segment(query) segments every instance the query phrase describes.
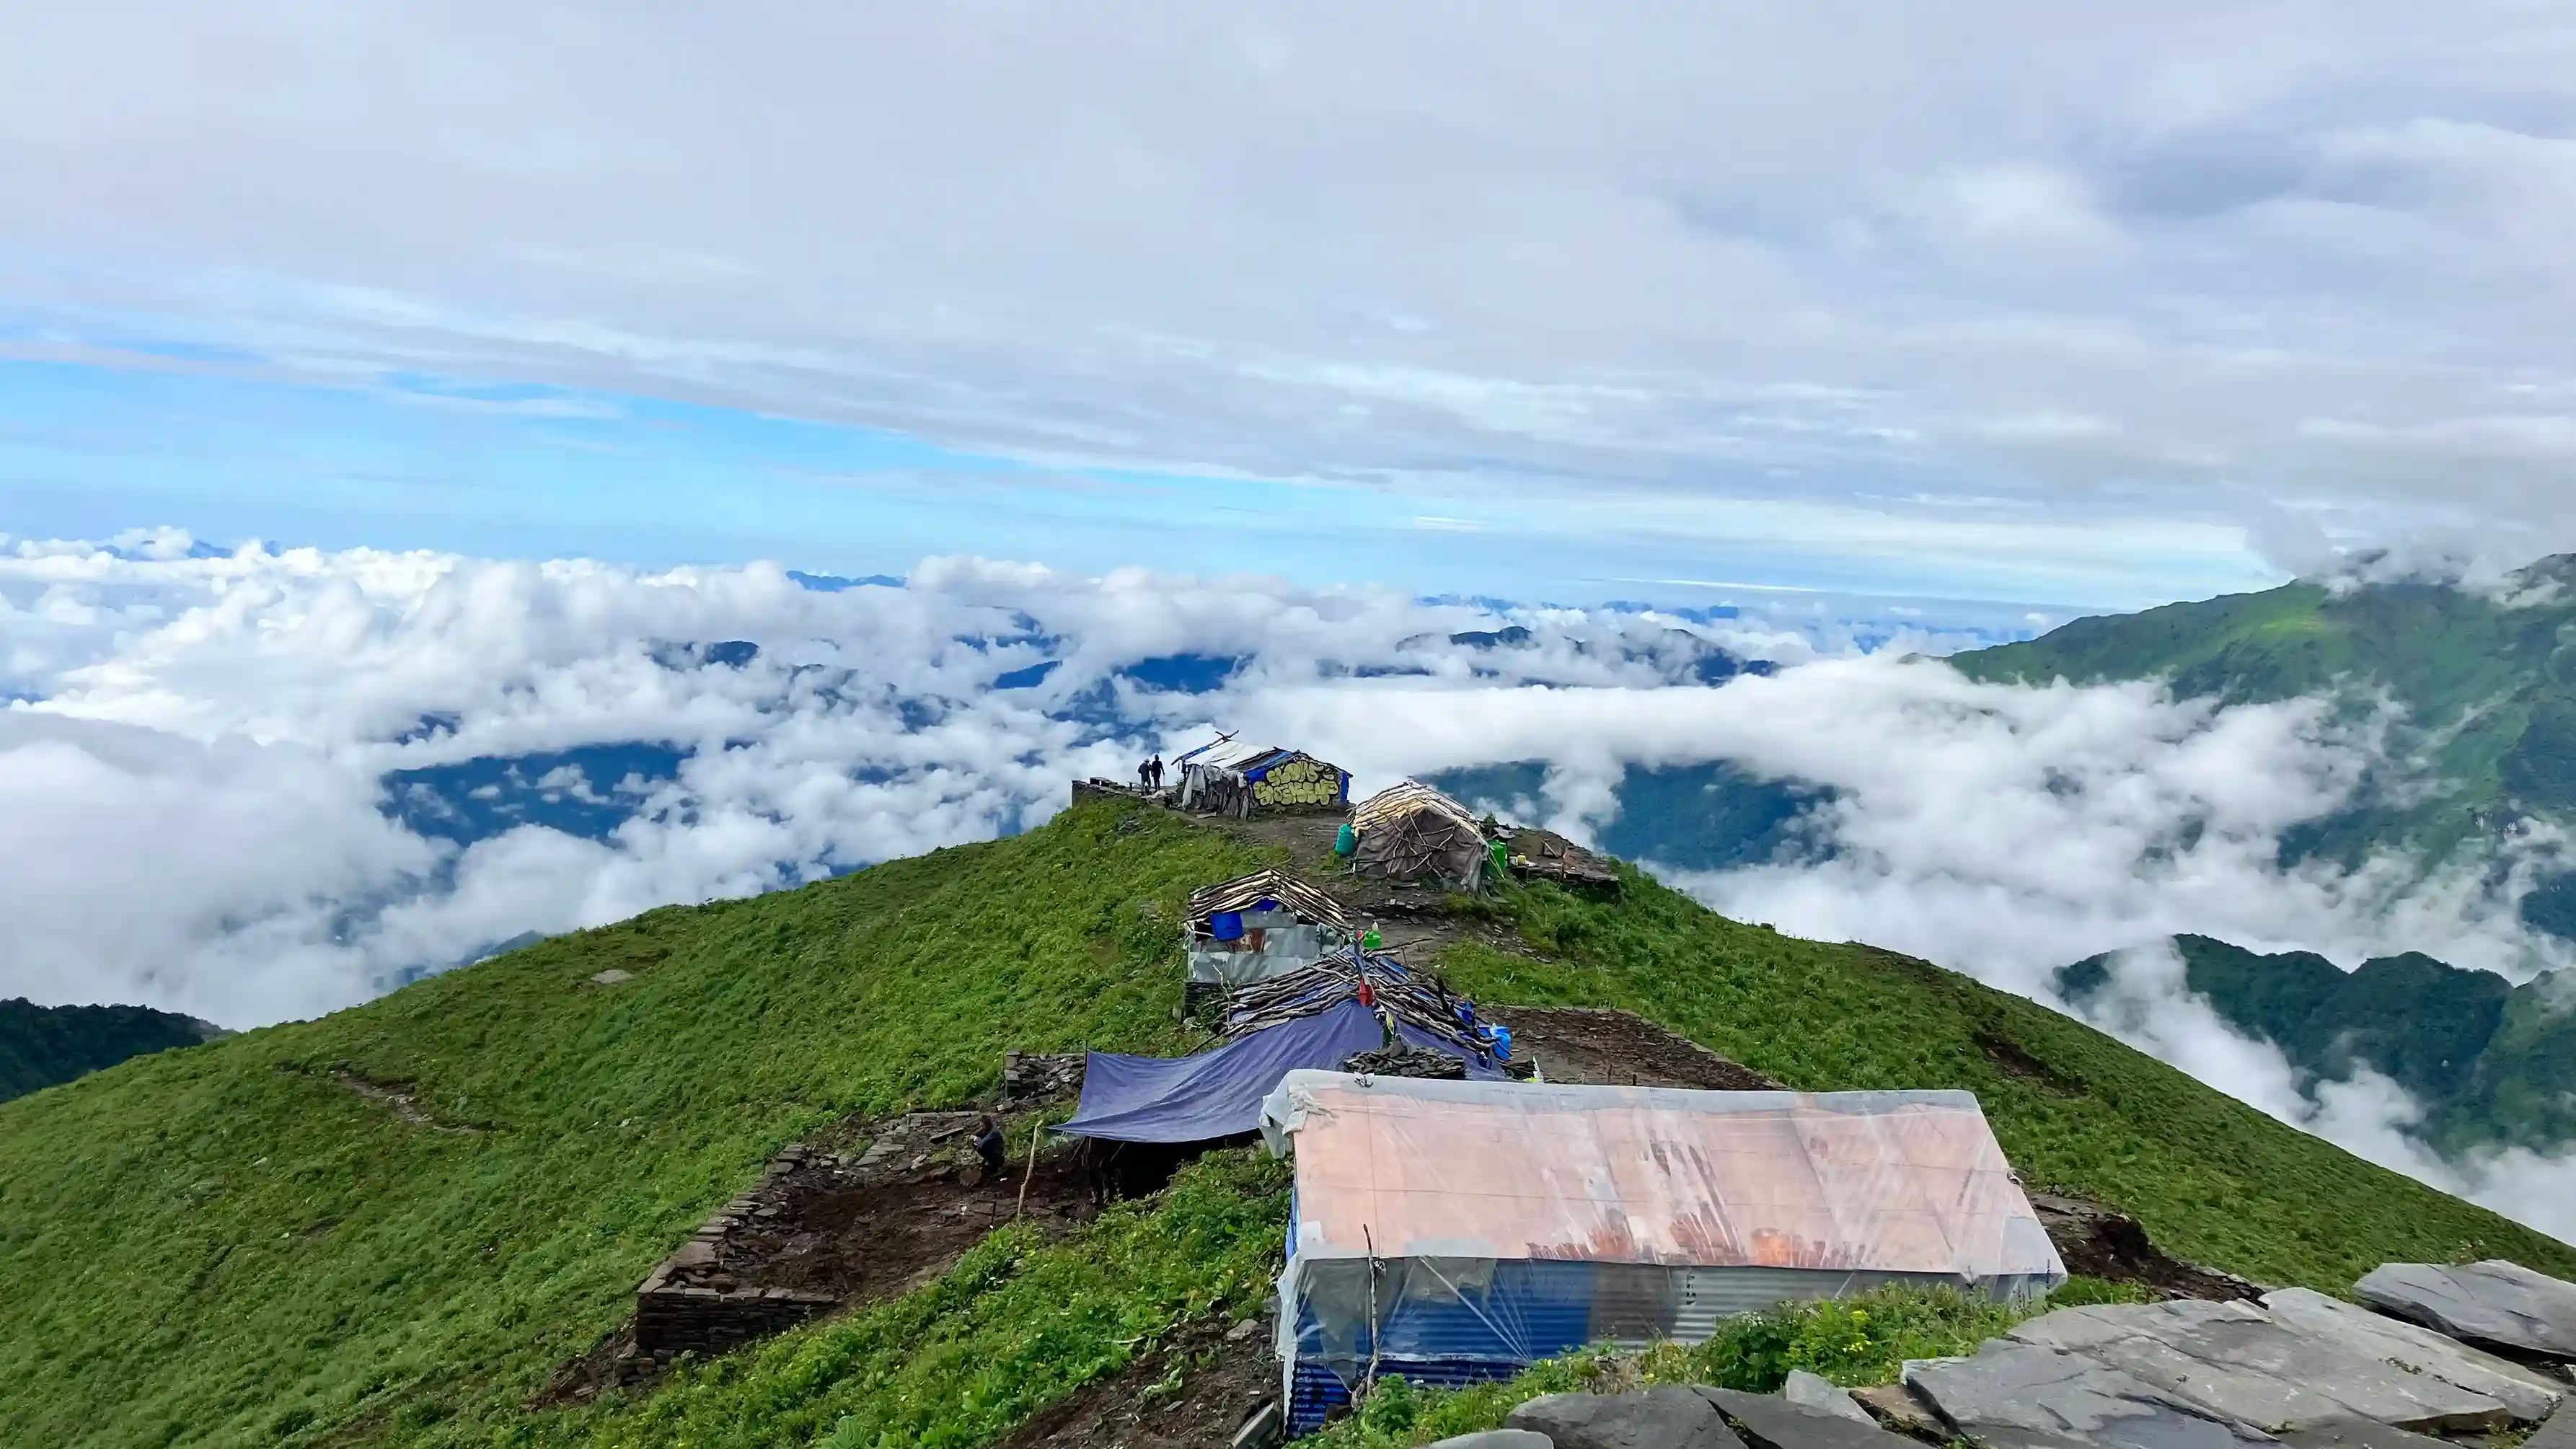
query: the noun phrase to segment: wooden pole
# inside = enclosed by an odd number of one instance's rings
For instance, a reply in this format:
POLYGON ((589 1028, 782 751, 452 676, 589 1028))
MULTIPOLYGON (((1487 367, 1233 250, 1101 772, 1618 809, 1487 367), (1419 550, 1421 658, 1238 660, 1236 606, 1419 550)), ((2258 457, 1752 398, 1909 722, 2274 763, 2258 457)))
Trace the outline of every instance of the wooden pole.
POLYGON ((1042 1117, 1033 1125, 1032 1138, 1028 1156, 1028 1161, 1014 1214, 1015 1221, 1024 1213, 1026 1200, 1037 1162, 1039 1141, 1044 1125, 1042 1117))

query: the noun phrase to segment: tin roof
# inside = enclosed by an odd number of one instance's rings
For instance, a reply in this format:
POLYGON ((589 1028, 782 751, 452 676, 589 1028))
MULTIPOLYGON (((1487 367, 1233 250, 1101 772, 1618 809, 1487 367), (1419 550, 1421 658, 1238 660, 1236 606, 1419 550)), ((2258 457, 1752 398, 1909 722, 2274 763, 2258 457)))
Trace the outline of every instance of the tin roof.
POLYGON ((1277 1151, 1294 1142, 1297 1220, 1294 1256, 1576 1261, 1941 1275, 1972 1283, 2036 1275, 2062 1281, 2065 1270, 1971 1094, 1957 1091, 1888 1091, 1815 1094, 1437 1081, 1302 1071, 1289 1074, 1264 1106, 1263 1129, 1277 1151))
POLYGON ((1192 920, 1200 920, 1216 913, 1245 910, 1264 898, 1274 900, 1305 921, 1332 925, 1347 934, 1354 928, 1338 903, 1315 887, 1281 870, 1269 869, 1200 889, 1191 896, 1188 908, 1192 920))

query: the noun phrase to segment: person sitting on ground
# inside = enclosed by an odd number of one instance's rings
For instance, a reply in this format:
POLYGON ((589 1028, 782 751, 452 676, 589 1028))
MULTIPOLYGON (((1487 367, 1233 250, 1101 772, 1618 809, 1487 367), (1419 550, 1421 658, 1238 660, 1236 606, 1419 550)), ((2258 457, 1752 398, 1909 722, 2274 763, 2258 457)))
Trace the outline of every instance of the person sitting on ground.
POLYGON ((973 1145, 982 1160, 988 1180, 997 1180, 1005 1164, 1005 1140, 993 1118, 988 1115, 980 1119, 973 1145))

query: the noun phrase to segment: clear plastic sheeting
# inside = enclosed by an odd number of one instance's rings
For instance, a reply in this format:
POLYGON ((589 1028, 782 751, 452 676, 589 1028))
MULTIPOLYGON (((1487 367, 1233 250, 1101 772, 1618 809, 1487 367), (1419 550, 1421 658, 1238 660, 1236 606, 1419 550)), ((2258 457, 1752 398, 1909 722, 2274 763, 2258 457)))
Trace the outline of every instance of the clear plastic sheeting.
POLYGON ((1193 940, 1188 951, 1188 980, 1240 986, 1307 969, 1345 946, 1345 937, 1327 927, 1290 921, 1285 911, 1243 912, 1242 936, 1227 940, 1193 940), (1265 918, 1278 918, 1282 924, 1269 924, 1265 918))
POLYGON ((1525 1362, 1593 1341, 1704 1340, 1721 1318, 1790 1298, 1833 1296, 1891 1282, 1943 1283, 2001 1298, 2039 1294, 2064 1282, 2066 1270, 2015 1180, 1972 1094, 1950 1091, 1808 1094, 1364 1078, 1336 1072, 1290 1072, 1262 1106, 1262 1130, 1274 1153, 1295 1153, 1296 1214, 1281 1292, 1280 1351, 1289 1364, 1322 1362, 1344 1378, 1454 1360, 1525 1362))

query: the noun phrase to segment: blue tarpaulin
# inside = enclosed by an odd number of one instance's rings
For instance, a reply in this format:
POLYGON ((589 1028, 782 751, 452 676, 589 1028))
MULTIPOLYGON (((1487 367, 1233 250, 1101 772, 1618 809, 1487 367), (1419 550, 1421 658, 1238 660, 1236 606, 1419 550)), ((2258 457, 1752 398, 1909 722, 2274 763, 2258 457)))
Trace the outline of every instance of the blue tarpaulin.
POLYGON ((1088 1055, 1078 1114, 1057 1130, 1068 1135, 1127 1142, 1180 1143, 1199 1142, 1258 1131, 1262 1103, 1291 1069, 1332 1070, 1352 1054, 1380 1048, 1385 1034, 1375 1015, 1355 1000, 1347 1000, 1318 1013, 1259 1030, 1221 1048, 1186 1058, 1160 1058, 1094 1052, 1088 1055))

